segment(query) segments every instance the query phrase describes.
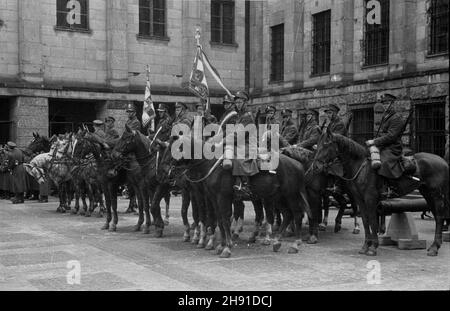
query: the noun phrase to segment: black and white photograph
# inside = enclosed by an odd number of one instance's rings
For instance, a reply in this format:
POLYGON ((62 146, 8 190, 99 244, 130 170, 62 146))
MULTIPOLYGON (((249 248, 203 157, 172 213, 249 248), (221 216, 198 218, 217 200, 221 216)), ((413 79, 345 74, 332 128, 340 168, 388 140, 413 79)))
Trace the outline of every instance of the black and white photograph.
POLYGON ((0 292, 55 292, 136 291, 165 292, 167 309, 269 309, 280 307, 279 292, 335 292, 450 291, 449 90, 449 0, 0 0, 0 292))

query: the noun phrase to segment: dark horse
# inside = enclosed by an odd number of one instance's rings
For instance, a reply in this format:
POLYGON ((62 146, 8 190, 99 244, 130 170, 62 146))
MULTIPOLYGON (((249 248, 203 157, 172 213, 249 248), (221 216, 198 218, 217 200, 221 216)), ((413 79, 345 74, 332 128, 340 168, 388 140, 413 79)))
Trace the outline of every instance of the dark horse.
MULTIPOLYGON (((214 209, 221 235, 221 243, 217 247, 217 251, 222 259, 231 256, 232 241, 231 228, 232 205, 234 198, 234 177, 229 170, 225 170, 221 165, 221 159, 193 159, 194 150, 203 150, 203 141, 197 141, 188 136, 182 136, 171 142, 171 151, 180 151, 189 156, 176 159, 177 165, 187 165, 187 176, 192 177, 193 172, 203 177, 196 181, 202 180, 206 194, 214 209), (186 151, 181 150, 187 146, 186 151), (194 148, 197 143, 199 148, 194 148)), ((278 239, 285 231, 289 223, 294 219, 296 238, 295 245, 290 248, 290 252, 298 251, 297 245, 301 242, 301 224, 304 211, 311 215, 306 196, 304 177, 304 172, 302 164, 280 153, 279 164, 274 175, 264 170, 249 178, 249 183, 252 193, 259 198, 263 199, 267 206, 272 206, 275 201, 283 207, 283 221, 280 231, 280 235, 274 245, 274 250, 278 250, 280 246, 278 239)))
MULTIPOLYGON (((151 144, 150 140, 139 132, 133 131, 126 125, 126 130, 116 144, 112 152, 112 159, 122 159, 126 156, 131 156, 127 170, 127 178, 128 182, 134 189, 138 200, 139 220, 134 230, 139 231, 144 221, 143 212, 145 209, 145 216, 146 220, 144 233, 149 233, 151 222, 150 211, 155 221, 155 237, 161 237, 163 233, 164 225, 162 218, 159 204, 162 198, 167 196, 167 194, 170 190, 169 184, 165 183, 161 183, 157 176, 157 164, 161 160, 157 152, 150 152, 151 144), (152 199, 150 208, 150 198, 152 199)), ((164 147, 164 144, 159 144, 160 148, 164 147)))
MULTIPOLYGON (((360 209, 365 231, 365 242, 359 253, 373 256, 377 254, 378 240, 378 224, 377 209, 380 199, 379 190, 384 180, 371 166, 368 157, 368 151, 362 146, 350 139, 340 135, 331 133, 327 131, 321 137, 318 143, 317 153, 314 160, 314 167, 320 170, 325 170, 338 159, 343 164, 343 177, 360 209)), ((449 170, 447 162, 437 155, 426 153, 416 153, 414 157, 417 167, 414 176, 420 178, 420 183, 407 176, 400 177, 395 183, 400 195, 404 195, 418 188, 427 202, 435 218, 436 223, 434 240, 427 253, 430 256, 436 256, 442 243, 442 228, 444 219, 449 217, 449 199, 448 194, 449 170)))

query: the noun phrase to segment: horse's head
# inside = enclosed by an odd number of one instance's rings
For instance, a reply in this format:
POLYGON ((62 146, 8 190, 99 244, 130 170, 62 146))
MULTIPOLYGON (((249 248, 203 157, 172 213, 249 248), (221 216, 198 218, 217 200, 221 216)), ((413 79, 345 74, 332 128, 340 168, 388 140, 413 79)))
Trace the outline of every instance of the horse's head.
POLYGON ((43 167, 45 163, 49 161, 49 155, 47 154, 40 154, 32 159, 30 163, 25 163, 23 164, 25 169, 27 173, 36 179, 36 180, 39 184, 43 184, 46 180, 46 176, 45 171, 43 167))
POLYGON ((50 149, 50 153, 58 158, 59 158, 66 154, 70 154, 72 151, 72 134, 68 135, 60 135, 56 136, 56 138, 51 137, 53 138, 49 141, 53 141, 53 142, 50 149))
POLYGON ((136 150, 139 137, 139 134, 135 131, 131 129, 127 124, 125 127, 126 129, 114 147, 114 148, 111 155, 113 159, 117 159, 126 155, 136 150))
POLYGON ((27 148, 33 153, 48 152, 49 152, 50 148, 50 143, 49 139, 45 136, 40 136, 39 133, 34 133, 33 131, 33 138, 27 148))
POLYGON ((320 171, 324 171, 331 163, 335 162, 339 155, 339 152, 337 144, 334 140, 333 133, 328 129, 321 135, 317 144, 317 149, 313 161, 312 165, 320 171))

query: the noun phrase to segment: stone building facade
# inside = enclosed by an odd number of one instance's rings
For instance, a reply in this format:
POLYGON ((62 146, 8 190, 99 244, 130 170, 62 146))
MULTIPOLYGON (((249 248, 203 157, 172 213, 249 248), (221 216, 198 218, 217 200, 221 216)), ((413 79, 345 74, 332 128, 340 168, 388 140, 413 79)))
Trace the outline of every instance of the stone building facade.
POLYGON ((448 1, 418 0, 394 0, 380 1, 385 7, 379 12, 388 14, 386 33, 388 44, 386 59, 382 64, 369 66, 365 64, 365 45, 369 44, 366 30, 367 16, 371 8, 366 7, 368 0, 272 0, 268 1, 250 1, 249 27, 251 52, 249 62, 249 90, 251 94, 253 110, 275 104, 280 109, 289 108, 294 111, 294 117, 299 124, 303 113, 308 108, 320 109, 320 124, 324 119, 323 107, 331 103, 340 105, 343 118, 353 112, 353 119, 349 129, 352 136, 362 141, 374 135, 366 126, 374 124, 372 107, 382 93, 389 92, 399 98, 395 107, 406 115, 413 109, 412 122, 408 126, 403 140, 414 150, 433 152, 443 155, 445 143, 448 139, 449 121, 448 97, 449 93, 449 75, 448 39, 444 48, 440 47, 440 53, 430 52, 433 24, 431 13, 434 5, 447 5, 447 11, 440 15, 440 36, 448 37, 448 1), (314 27, 314 19, 318 14, 329 11, 329 71, 322 74, 313 74, 314 35, 317 31, 314 27), (283 77, 275 81, 271 80, 271 65, 274 60, 274 27, 283 25, 283 77))
MULTIPOLYGON (((77 124, 112 115, 117 119, 116 126, 121 131, 126 118, 125 108, 129 102, 139 103, 143 101, 146 79, 146 65, 149 64, 152 98, 155 103, 167 103, 171 108, 178 100, 192 105, 200 101, 184 87, 188 82, 196 49, 195 30, 200 27, 201 33, 200 43, 211 61, 219 72, 226 86, 233 92, 244 87, 245 69, 245 29, 244 2, 236 1, 234 5, 234 44, 219 44, 211 42, 211 1, 152 0, 148 1, 130 0, 85 0, 73 1, 47 0, 43 1, 27 0, 0 0, 0 124, 3 144, 6 140, 15 140, 20 147, 26 145, 36 131, 45 135, 65 130, 77 124), (140 5, 141 1, 154 9, 157 5, 164 6, 163 21, 165 29, 160 36, 140 36, 140 5), (60 23, 68 23, 72 19, 74 24, 84 23, 84 29, 74 29, 70 27, 61 27, 60 23), (81 10, 76 12, 81 18, 77 22, 71 9, 77 9, 75 5, 81 5, 81 10)), ((212 107, 218 107, 224 92, 213 79, 208 78, 212 107)))

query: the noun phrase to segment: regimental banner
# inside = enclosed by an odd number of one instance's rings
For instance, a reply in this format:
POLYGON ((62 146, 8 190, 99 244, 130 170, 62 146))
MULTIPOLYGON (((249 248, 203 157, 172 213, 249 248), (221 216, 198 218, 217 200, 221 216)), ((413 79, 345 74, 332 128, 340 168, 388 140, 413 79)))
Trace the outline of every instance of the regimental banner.
POLYGON ((209 93, 209 91, 205 75, 202 54, 201 49, 202 48, 198 47, 196 53, 193 64, 193 68, 190 76, 189 85, 189 90, 199 97, 203 99, 207 100, 209 93))

